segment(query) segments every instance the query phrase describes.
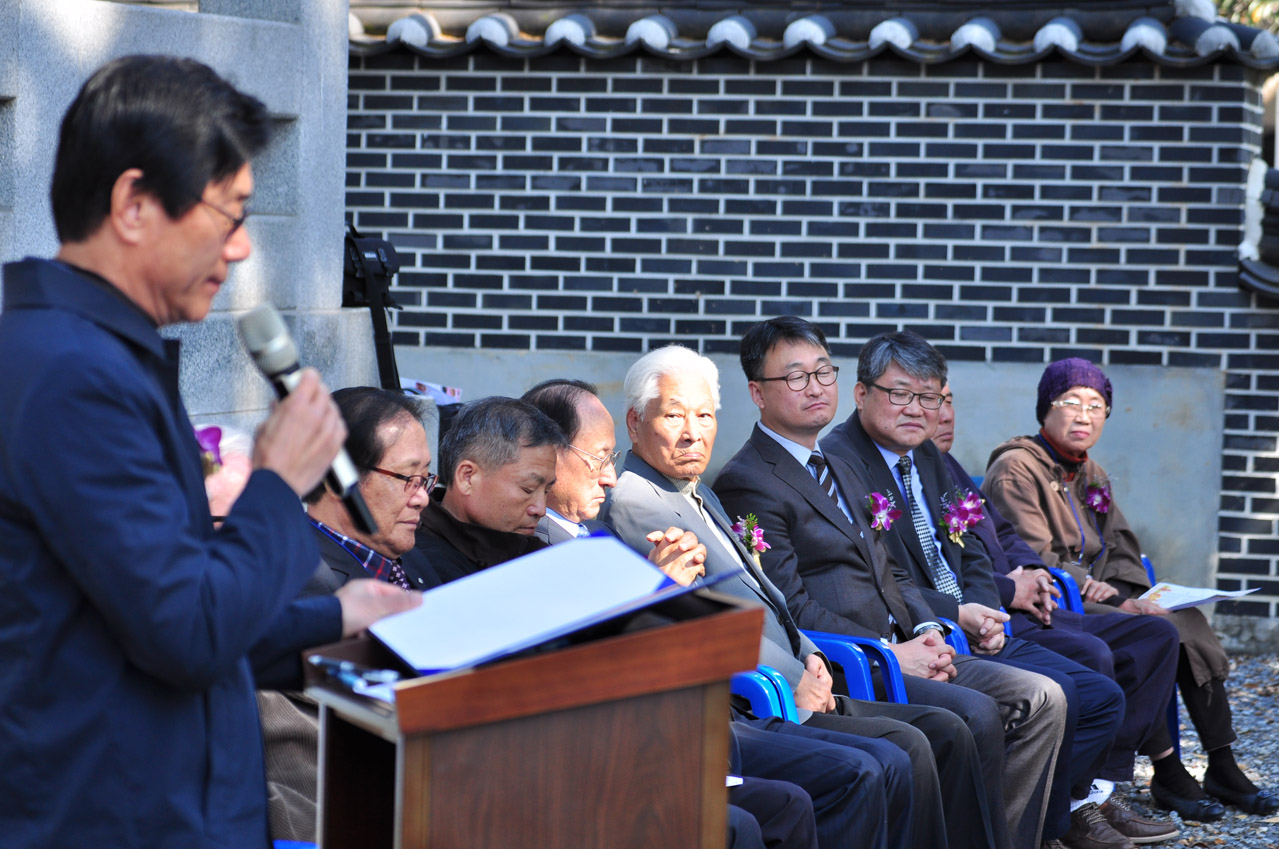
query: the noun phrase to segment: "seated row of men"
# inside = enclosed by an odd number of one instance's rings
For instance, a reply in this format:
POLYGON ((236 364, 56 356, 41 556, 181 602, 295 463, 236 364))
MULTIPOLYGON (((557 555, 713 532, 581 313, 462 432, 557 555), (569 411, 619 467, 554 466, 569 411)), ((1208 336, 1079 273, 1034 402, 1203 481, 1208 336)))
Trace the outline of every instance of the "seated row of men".
MULTIPOLYGON (((1177 673, 1178 630, 1163 617, 1059 611, 1043 565, 994 510, 962 507, 983 494, 947 452, 953 440, 954 411, 944 358, 923 339, 910 333, 875 336, 859 354, 854 414, 818 441, 838 410, 838 372, 820 329, 797 317, 757 323, 742 340, 741 363, 761 421, 710 487, 703 480, 714 447, 720 387, 716 365, 687 348, 672 345, 640 357, 625 377, 625 421, 632 448, 619 466, 612 417, 589 383, 567 379, 540 383, 519 400, 494 396, 464 405, 439 447, 439 500, 428 443, 412 399, 377 389, 345 389, 334 394, 349 428, 348 451, 364 474, 360 488, 379 526, 372 536, 356 531, 338 497, 320 487, 306 499, 324 561, 304 593, 332 593, 354 578, 372 577, 407 589, 426 589, 605 527, 681 584, 717 577, 716 589, 765 608, 759 662, 780 670, 792 687, 800 723, 735 712, 730 723, 744 785, 731 792, 733 845, 849 847, 1127 847, 1176 837, 1173 824, 1140 818, 1112 796, 1114 782, 1131 781, 1135 752, 1150 756, 1183 817, 1220 816, 1186 787, 1163 716, 1177 673), (908 704, 847 698, 840 669, 817 650, 802 628, 879 639, 896 656, 906 677, 908 704), (958 655, 946 644, 942 618, 956 621, 969 638, 974 654, 958 655)), ((1263 813, 1268 794, 1238 790, 1263 813)))

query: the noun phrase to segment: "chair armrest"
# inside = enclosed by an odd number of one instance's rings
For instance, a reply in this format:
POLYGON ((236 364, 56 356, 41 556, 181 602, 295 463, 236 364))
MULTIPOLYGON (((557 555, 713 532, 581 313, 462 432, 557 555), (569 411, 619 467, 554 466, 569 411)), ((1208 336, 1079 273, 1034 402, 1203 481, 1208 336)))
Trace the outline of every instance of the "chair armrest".
POLYGON ((876 700, 870 664, 864 652, 852 643, 838 637, 816 636, 810 633, 810 638, 820 651, 833 661, 838 663, 843 667, 850 697, 870 701, 876 700))
POLYGON ((895 703, 904 704, 910 703, 905 690, 903 674, 895 655, 878 640, 855 636, 816 631, 803 632, 820 647, 820 640, 830 640, 843 642, 855 646, 862 651, 871 663, 879 667, 888 700, 895 703))
POLYGON ((966 636, 956 621, 942 617, 937 618, 948 630, 945 639, 946 643, 954 649, 956 654, 969 655, 972 653, 966 636))
POLYGON ((781 716, 783 711, 779 695, 773 681, 757 670, 735 673, 729 681, 732 694, 744 697, 749 701, 752 713, 759 718, 781 716))
POLYGON ((1067 571, 1056 567, 1047 567, 1049 571, 1061 590, 1062 594, 1061 606, 1070 611, 1083 614, 1084 610, 1082 598, 1077 582, 1067 571))
POLYGON ((757 717, 776 716, 788 721, 798 722, 798 712, 789 683, 782 674, 772 667, 761 665, 753 671, 735 674, 731 680, 731 692, 745 696, 751 703, 752 711, 757 717), (761 682, 766 682, 772 690, 763 690, 761 682), (760 700, 757 710, 756 698, 760 700))

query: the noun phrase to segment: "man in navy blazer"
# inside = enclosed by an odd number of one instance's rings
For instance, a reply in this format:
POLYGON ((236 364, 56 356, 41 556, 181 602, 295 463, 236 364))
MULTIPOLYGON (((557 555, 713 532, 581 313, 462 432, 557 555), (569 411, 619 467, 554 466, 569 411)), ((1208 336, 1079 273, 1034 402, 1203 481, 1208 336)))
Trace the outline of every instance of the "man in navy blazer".
POLYGON ((55 260, 28 259, 5 266, 0 348, 0 563, 0 843, 15 849, 79 846, 267 847, 265 776, 249 654, 274 660, 342 633, 342 607, 335 597, 290 603, 319 560, 298 498, 318 482, 343 441, 346 429, 315 371, 304 371, 296 391, 276 408, 259 431, 248 485, 219 530, 214 530, 207 503, 199 450, 179 393, 177 347, 156 332, 160 325, 203 319, 231 264, 249 256, 250 240, 242 226, 253 180, 248 162, 266 143, 270 119, 264 106, 192 60, 134 56, 108 63, 87 82, 64 118, 53 176, 52 205, 61 247, 55 260))
MULTIPOLYGON (((833 668, 799 629, 787 609, 785 598, 760 570, 753 550, 748 550, 715 495, 699 480, 709 462, 717 429, 718 371, 712 361, 674 344, 647 354, 630 367, 625 382, 627 429, 633 444, 603 517, 628 545, 640 552, 650 544, 646 538, 651 528, 671 524, 693 532, 707 546, 706 577, 719 577, 713 588, 762 606, 765 612, 759 663, 776 668, 790 683, 803 725, 892 742, 910 754, 914 780, 914 829, 909 838, 899 834, 893 845, 971 847, 1007 846, 1002 830, 1002 810, 988 805, 973 732, 954 713, 925 706, 856 701, 834 691, 833 668)), ((998 722, 991 733, 998 739, 998 722)))
POLYGON ((917 334, 904 332, 874 336, 860 349, 854 397, 858 410, 821 441, 823 454, 845 460, 867 487, 889 496, 902 509, 902 518, 881 534, 889 559, 908 573, 936 614, 958 620, 987 671, 994 664, 1049 676, 1065 691, 1069 714, 1051 792, 1044 837, 1061 839, 1071 849, 1125 848, 1128 841, 1105 822, 1096 802, 1089 801, 1090 785, 1107 756, 1124 714, 1123 690, 1111 680, 1032 642, 1006 637, 1001 624, 1006 620, 985 549, 960 518, 957 507, 972 493, 955 491, 939 451, 930 440, 937 427, 947 372, 945 357, 917 334))

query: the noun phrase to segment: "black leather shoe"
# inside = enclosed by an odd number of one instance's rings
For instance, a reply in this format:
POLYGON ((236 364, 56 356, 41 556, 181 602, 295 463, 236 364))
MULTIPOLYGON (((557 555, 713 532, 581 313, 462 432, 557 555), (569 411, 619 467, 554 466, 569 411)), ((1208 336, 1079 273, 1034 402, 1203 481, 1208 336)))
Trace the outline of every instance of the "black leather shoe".
POLYGON ((1218 783, 1209 776, 1205 776, 1203 784, 1205 792, 1228 804, 1232 805, 1249 814, 1263 815, 1273 813, 1279 809, 1279 797, 1270 791, 1260 790, 1250 794, 1245 794, 1229 789, 1218 783))
POLYGON ((1152 778, 1150 786, 1150 794, 1156 805, 1163 809, 1176 811, 1183 819, 1204 822, 1216 820, 1224 816, 1225 810, 1222 804, 1211 798, 1195 800, 1175 795, 1164 788, 1152 778))

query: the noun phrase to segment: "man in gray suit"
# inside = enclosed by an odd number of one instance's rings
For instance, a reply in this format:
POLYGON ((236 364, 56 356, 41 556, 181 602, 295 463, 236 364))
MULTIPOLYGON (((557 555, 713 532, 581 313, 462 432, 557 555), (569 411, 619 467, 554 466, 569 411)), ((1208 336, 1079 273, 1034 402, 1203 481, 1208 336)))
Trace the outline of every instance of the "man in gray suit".
POLYGON ((1002 809, 990 810, 973 735, 955 714, 937 708, 855 701, 834 692, 833 668, 796 626, 787 609, 785 599, 759 569, 755 554, 744 546, 712 491, 698 485, 711 457, 717 426, 718 374, 713 362, 680 346, 669 346, 642 357, 630 368, 625 381, 627 428, 633 445, 603 517, 626 543, 640 552, 648 546, 647 534, 655 527, 673 524, 696 533, 707 547, 706 570, 708 576, 728 575, 717 583, 715 589, 763 605, 765 614, 759 663, 777 668, 791 685, 804 724, 894 742, 910 755, 915 778, 916 834, 932 837, 932 845, 958 847, 1008 846, 1002 809))

